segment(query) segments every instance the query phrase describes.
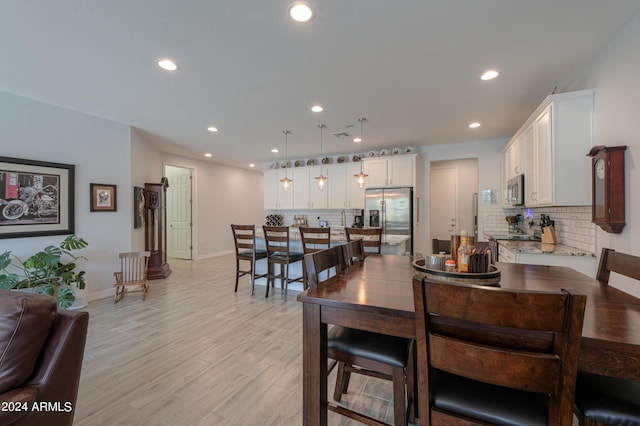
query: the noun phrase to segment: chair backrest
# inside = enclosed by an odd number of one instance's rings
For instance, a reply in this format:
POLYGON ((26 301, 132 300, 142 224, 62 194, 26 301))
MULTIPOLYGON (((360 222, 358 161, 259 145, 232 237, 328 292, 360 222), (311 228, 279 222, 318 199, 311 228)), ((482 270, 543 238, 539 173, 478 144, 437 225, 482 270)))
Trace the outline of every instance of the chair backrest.
POLYGON ((286 255, 288 255, 290 246, 289 231, 289 226, 270 226, 264 225, 263 229, 267 254, 268 257, 276 253, 286 255))
POLYGON ((443 240, 435 239, 436 238, 432 239, 432 252, 433 254, 437 254, 441 252, 450 253, 451 253, 451 242, 448 240, 443 240))
POLYGON ((305 265, 307 273, 308 287, 313 288, 325 281, 329 278, 341 272, 349 266, 344 263, 342 247, 337 246, 307 254, 304 257, 305 265))
POLYGON ((365 255, 363 240, 361 239, 356 239, 340 246, 342 248, 343 254, 344 263, 347 267, 360 262, 364 261, 365 255))
POLYGON ((348 227, 345 228, 347 240, 349 242, 358 239, 362 239, 367 254, 370 253, 381 253, 382 235, 382 228, 354 228, 348 227), (371 249, 373 250, 366 250, 371 249))
MULTIPOLYGON (((430 378, 433 368, 485 383, 549 395, 549 424, 572 424, 573 402, 586 296, 573 294, 566 290, 551 292, 538 292, 427 281, 414 278, 413 285, 416 316, 416 339, 418 348, 420 392, 425 392, 425 398, 429 398, 430 378)), ((438 409, 430 407, 430 417, 438 409)))
POLYGON ((232 224, 231 227, 234 239, 236 255, 245 250, 255 252, 255 225, 238 225, 232 224))
POLYGON ((636 280, 640 280, 640 257, 618 252, 612 249, 602 248, 601 256, 596 278, 599 281, 605 284, 608 284, 610 276, 610 272, 614 272, 632 278, 636 280))
POLYGON ((299 229, 301 236, 304 254, 312 253, 321 250, 325 249, 330 247, 330 228, 328 227, 320 228, 322 227, 300 227, 299 229))
POLYGON ((120 264, 121 264, 120 277, 121 283, 126 284, 140 284, 146 282, 147 278, 147 268, 150 255, 150 251, 142 251, 138 252, 124 252, 119 254, 120 264))

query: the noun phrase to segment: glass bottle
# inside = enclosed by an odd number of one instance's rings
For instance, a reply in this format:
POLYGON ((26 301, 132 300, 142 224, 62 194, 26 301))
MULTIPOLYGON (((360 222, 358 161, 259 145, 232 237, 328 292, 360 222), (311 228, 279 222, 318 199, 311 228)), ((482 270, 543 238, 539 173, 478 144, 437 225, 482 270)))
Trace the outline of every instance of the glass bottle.
POLYGON ((460 245, 458 249, 457 258, 457 268, 459 273, 465 273, 469 271, 469 258, 471 251, 468 241, 468 232, 465 230, 461 230, 461 241, 460 245))

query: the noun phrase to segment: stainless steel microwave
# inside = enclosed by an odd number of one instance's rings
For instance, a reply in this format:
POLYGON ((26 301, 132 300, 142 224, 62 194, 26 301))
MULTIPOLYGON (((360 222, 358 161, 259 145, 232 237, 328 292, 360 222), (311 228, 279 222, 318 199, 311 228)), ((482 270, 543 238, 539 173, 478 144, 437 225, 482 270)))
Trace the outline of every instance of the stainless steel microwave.
POLYGON ((507 204, 515 206, 519 206, 524 204, 524 175, 520 174, 508 180, 507 185, 507 204))

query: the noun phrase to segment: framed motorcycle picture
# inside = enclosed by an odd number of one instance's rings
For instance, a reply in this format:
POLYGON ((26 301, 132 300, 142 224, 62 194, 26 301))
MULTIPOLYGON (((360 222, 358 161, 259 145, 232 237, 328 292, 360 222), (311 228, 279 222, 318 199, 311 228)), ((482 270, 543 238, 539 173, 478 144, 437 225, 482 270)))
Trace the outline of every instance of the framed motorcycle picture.
POLYGON ((74 234, 74 186, 75 166, 73 165, 6 157, 0 157, 0 238, 19 238, 35 236, 60 235, 74 234))

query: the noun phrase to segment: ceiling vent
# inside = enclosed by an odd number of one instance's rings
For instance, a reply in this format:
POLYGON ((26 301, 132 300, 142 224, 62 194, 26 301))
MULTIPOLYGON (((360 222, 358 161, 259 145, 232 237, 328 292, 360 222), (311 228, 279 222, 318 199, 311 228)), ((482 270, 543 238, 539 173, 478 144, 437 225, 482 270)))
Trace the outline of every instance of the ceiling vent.
POLYGON ((334 137, 341 138, 349 137, 349 134, 346 132, 335 132, 337 133, 332 133, 334 137))

